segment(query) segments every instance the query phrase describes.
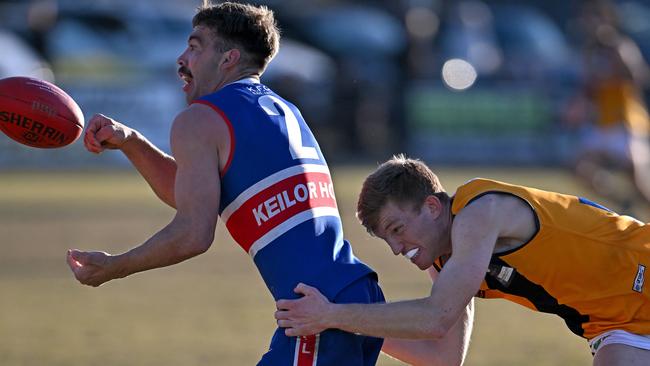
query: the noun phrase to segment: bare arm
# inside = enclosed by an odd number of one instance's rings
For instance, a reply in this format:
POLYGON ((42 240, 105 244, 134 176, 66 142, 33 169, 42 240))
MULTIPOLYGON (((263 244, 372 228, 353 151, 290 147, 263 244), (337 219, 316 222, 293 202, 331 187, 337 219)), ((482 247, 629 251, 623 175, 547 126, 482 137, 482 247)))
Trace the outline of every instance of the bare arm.
POLYGON ((89 152, 100 153, 107 149, 120 149, 144 178, 159 198, 172 207, 176 207, 174 193, 174 188, 176 172, 176 160, 159 149, 137 131, 101 114, 97 114, 91 118, 85 133, 84 143, 89 152))
POLYGON ((175 191, 175 181, 177 166, 175 159, 159 149, 138 132, 134 131, 134 138, 123 145, 121 150, 151 187, 155 194, 164 202, 170 206, 176 208, 175 191))
POLYGON ((212 242, 217 221, 220 196, 219 160, 215 127, 216 123, 210 119, 202 118, 195 108, 190 108, 177 116, 172 129, 172 149, 176 159, 177 169, 175 186, 176 215, 170 223, 143 244, 121 255, 111 256, 101 252, 88 252, 70 251, 68 258, 69 265, 80 282, 93 286, 97 286, 111 279, 124 277, 134 273, 150 269, 172 265, 202 253, 208 249, 212 242))
MULTIPOLYGON (((428 339, 418 340, 391 338, 385 338, 382 351, 397 359, 414 366, 424 365, 431 366, 436 366, 463 365, 467 353, 473 326, 474 306, 472 299, 463 313, 454 326, 449 330, 445 336, 438 340, 428 339)), ((434 282, 438 275, 438 273, 432 266, 428 271, 434 282)))
POLYGON ((468 350, 471 334, 473 327, 474 304, 472 299, 454 326, 440 339, 409 339, 385 338, 382 351, 397 359, 414 366, 440 366, 463 365, 468 350))
POLYGON ((437 339, 444 337, 463 313, 473 296, 477 292, 484 277, 499 233, 510 225, 511 217, 505 215, 496 203, 499 199, 487 194, 465 208, 455 216, 451 233, 453 254, 442 270, 438 279, 434 284, 430 297, 413 300, 382 304, 333 304, 318 296, 317 290, 303 284, 297 285, 296 292, 305 295, 298 300, 279 300, 276 304, 279 310, 276 314, 279 326, 287 328, 284 332, 289 336, 313 334, 328 328, 336 328, 351 332, 386 338, 437 339))

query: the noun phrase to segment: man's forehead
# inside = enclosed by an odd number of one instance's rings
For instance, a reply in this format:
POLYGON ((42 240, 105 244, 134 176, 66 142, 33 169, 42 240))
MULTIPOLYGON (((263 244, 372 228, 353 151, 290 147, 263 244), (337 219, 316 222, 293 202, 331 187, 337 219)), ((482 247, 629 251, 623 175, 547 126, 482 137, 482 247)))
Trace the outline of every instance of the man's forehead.
POLYGON ((394 222, 399 219, 399 208, 394 204, 389 202, 383 206, 379 211, 378 217, 377 230, 381 232, 389 226, 394 222))
POLYGON ((209 42, 210 34, 210 29, 202 25, 196 25, 198 26, 194 27, 188 38, 188 41, 194 40, 201 43, 207 43, 209 42))

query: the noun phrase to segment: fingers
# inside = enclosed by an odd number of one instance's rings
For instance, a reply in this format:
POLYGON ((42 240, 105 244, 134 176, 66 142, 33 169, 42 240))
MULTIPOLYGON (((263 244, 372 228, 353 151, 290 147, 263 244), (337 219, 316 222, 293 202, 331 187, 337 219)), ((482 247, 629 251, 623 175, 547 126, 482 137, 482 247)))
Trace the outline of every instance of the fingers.
POLYGON ((281 328, 285 328, 285 335, 293 337, 294 336, 303 336, 315 334, 321 332, 314 328, 301 323, 292 319, 280 319, 276 321, 277 325, 281 328))
POLYGON ((276 301, 276 308, 279 310, 288 310, 292 309, 292 304, 297 300, 281 300, 283 299, 276 301))
POLYGON ((282 320, 277 320, 276 322, 279 328, 290 328, 294 326, 293 321, 290 319, 280 319, 282 320))
POLYGON ((321 332, 318 332, 312 331, 306 328, 287 327, 285 330, 285 335, 289 337, 307 336, 317 334, 321 332))
POLYGON ((74 276, 81 284, 90 285, 87 276, 86 266, 74 258, 73 254, 77 250, 68 250, 66 258, 67 263, 73 273, 74 276))
POLYGON ((79 267, 83 266, 84 264, 88 264, 90 257, 89 253, 80 251, 75 249, 71 249, 73 250, 69 250, 69 256, 73 261, 77 263, 79 267))
POLYGON ((106 146, 105 143, 113 139, 118 138, 118 132, 117 128, 113 125, 106 125, 101 128, 95 133, 95 137, 96 141, 101 145, 99 146, 106 146))
POLYGON ((320 294, 320 292, 315 288, 307 285, 303 283, 299 283, 294 289, 294 293, 301 294, 305 296, 310 295, 320 294))
POLYGON ((285 310, 277 310, 274 314, 275 319, 278 320, 285 320, 290 319, 288 313, 289 315, 289 312, 285 310))
POLYGON ((95 135, 95 131, 94 131, 89 128, 85 131, 84 136, 84 145, 89 152, 99 154, 97 153, 101 153, 104 149, 96 138, 95 135))
POLYGON ((117 148, 125 140, 125 127, 112 119, 100 114, 95 114, 90 120, 84 136, 84 144, 87 150, 93 153, 100 153, 109 148, 117 148))
MULTIPOLYGON (((295 293, 305 296, 319 294, 321 293, 315 288, 307 285, 303 283, 299 283, 294 289, 295 293)), ((295 305, 300 301, 299 299, 291 300, 287 300, 281 299, 276 301, 276 308, 280 310, 289 310, 293 309, 295 305)))
POLYGON ((278 327, 283 328, 292 328, 296 326, 298 326, 297 325, 294 320, 289 317, 289 312, 287 311, 276 311, 274 315, 275 316, 278 327))
POLYGON ((101 141, 98 140, 96 136, 97 132, 104 126, 112 122, 108 118, 100 114, 95 114, 88 122, 84 137, 84 144, 88 151, 95 153, 101 153, 104 149, 101 145, 101 141))
POLYGON ((79 268, 83 266, 82 264, 73 258, 72 254, 72 250, 68 250, 66 258, 66 260, 71 270, 74 272, 79 268))

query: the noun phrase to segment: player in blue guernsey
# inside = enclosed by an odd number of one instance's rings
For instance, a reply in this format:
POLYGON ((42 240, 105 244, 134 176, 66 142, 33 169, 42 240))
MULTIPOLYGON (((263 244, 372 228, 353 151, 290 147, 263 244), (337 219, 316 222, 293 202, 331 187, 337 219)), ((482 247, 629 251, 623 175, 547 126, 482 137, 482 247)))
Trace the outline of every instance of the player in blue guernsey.
MULTIPOLYGON (((279 48, 279 34, 272 11, 266 8, 225 2, 217 5, 204 4, 195 16, 187 48, 178 59, 180 77, 185 81, 184 90, 189 106, 175 118, 171 132, 172 157, 160 151, 138 132, 108 117, 97 115, 90 120, 84 139, 85 147, 96 154, 108 148, 121 150, 145 178, 159 198, 176 209, 176 215, 168 225, 141 245, 119 255, 73 250, 68 251, 68 263, 78 281, 86 285, 98 286, 107 281, 151 269, 175 264, 205 252, 211 245, 219 215, 233 238, 252 258, 274 298, 296 298, 293 288, 300 282, 316 286, 333 302, 348 303, 380 302, 384 299, 375 273, 355 257, 349 243, 345 242, 329 169, 314 137, 296 107, 259 82, 259 78, 279 48)), ((375 365, 383 340, 331 329, 314 336, 288 337, 278 328, 272 339, 270 348, 258 364, 272 366, 375 365)))

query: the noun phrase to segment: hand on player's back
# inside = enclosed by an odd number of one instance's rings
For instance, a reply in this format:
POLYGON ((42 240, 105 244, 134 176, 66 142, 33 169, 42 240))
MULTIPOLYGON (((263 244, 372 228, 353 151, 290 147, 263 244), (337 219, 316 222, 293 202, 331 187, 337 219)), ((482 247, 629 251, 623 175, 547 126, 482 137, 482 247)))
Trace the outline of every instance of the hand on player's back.
POLYGON ((68 250, 67 257, 67 262, 75 277, 82 284, 96 287, 112 279, 117 278, 110 263, 112 256, 107 253, 97 251, 91 252, 85 252, 77 250, 68 250))
POLYGON ((136 132, 132 129, 112 119, 101 114, 96 114, 89 120, 84 137, 84 144, 88 151, 95 153, 100 153, 106 149, 118 149, 126 142, 130 139, 135 136, 136 132))

